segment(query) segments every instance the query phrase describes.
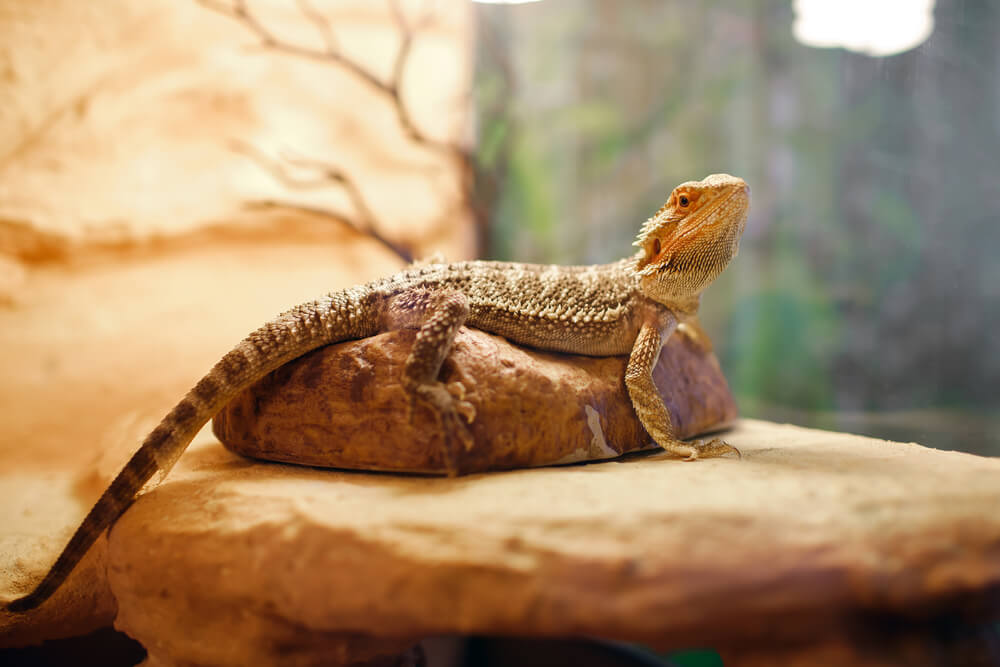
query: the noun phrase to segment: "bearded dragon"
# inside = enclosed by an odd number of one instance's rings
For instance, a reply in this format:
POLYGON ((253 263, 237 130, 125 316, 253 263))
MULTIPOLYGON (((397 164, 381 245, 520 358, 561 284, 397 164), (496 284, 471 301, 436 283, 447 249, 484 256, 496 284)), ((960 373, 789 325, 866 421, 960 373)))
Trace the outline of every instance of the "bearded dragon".
POLYGON ((721 440, 682 442, 676 438, 670 415, 654 385, 651 374, 664 342, 681 325, 699 331, 695 316, 702 292, 736 256, 749 209, 749 188, 743 180, 723 173, 676 186, 667 202, 641 226, 635 255, 611 264, 587 266, 555 266, 481 261, 418 264, 394 276, 329 294, 317 300, 297 306, 260 327, 227 353, 158 424, 96 503, 44 578, 31 593, 10 603, 6 609, 17 613, 36 607, 52 595, 99 536, 121 516, 157 472, 161 481, 200 429, 237 394, 282 365, 320 346, 402 328, 419 329, 404 368, 402 383, 410 398, 410 410, 419 405, 433 411, 445 434, 445 457, 452 475, 460 472, 454 464, 456 448, 471 444, 467 425, 475 419, 475 406, 464 400, 464 387, 440 383, 437 377, 459 327, 466 325, 506 337, 513 342, 545 350, 596 356, 629 355, 623 381, 636 413, 649 435, 661 448, 687 460, 739 452, 721 440))

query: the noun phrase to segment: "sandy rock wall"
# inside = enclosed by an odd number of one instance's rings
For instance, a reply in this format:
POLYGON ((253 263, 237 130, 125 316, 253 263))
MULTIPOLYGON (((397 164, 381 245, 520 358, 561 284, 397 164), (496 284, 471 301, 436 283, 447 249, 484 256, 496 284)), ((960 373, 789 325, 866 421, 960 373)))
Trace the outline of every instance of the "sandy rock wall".
MULTIPOLYGON (((271 38, 321 58, 269 47, 227 1, 165 0, 78 2, 74 0, 0 0, 0 369, 0 588, 13 591, 40 576, 100 491, 148 431, 221 354, 268 317, 322 293, 395 271, 403 262, 383 245, 343 224, 372 225, 382 236, 408 245, 418 255, 436 251, 460 259, 473 253, 473 223, 464 200, 464 166, 454 148, 467 140, 471 26, 466 4, 455 0, 432 3, 433 14, 424 16, 421 3, 401 2, 398 18, 388 2, 254 0, 245 5, 271 38), (396 57, 406 31, 411 35, 407 56, 394 81, 396 57)), ((85 568, 80 575, 94 582, 58 604, 59 614, 5 627, 0 637, 4 645, 42 635, 71 635, 110 621, 114 606, 103 580, 85 568)))
POLYGON ((226 0, 202 4, 194 0, 105 0, 98 2, 2 0, 0 8, 0 223, 77 237, 116 239, 175 233, 227 218, 250 203, 275 200, 357 216, 356 208, 343 187, 289 187, 250 155, 277 160, 300 182, 314 182, 320 175, 317 170, 293 167, 292 160, 315 160, 349 174, 387 233, 407 231, 419 240, 421 227, 434 226, 438 248, 457 255, 468 251, 468 238, 443 220, 464 221, 457 169, 449 155, 410 139, 390 97, 351 68, 370 74, 377 83, 391 84, 396 56, 406 30, 414 35, 399 81, 401 101, 413 123, 429 142, 461 143, 467 128, 470 26, 461 2, 436 3, 437 11, 425 17, 418 3, 402 3, 402 27, 385 3, 354 0, 310 3, 322 24, 292 1, 257 0, 245 6, 271 36, 307 53, 305 57, 286 48, 266 48, 246 20, 211 8, 239 7, 226 0), (308 56, 331 47, 337 56, 308 56))

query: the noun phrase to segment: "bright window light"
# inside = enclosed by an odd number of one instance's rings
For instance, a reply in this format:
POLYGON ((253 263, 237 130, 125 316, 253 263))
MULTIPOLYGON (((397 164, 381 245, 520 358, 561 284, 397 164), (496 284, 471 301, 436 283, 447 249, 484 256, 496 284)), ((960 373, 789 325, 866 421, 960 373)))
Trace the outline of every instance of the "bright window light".
POLYGON ((934 0, 793 0, 795 16, 793 35, 800 42, 808 46, 828 48, 839 47, 873 56, 888 56, 914 48, 926 40, 932 32, 934 23, 933 14, 934 0))

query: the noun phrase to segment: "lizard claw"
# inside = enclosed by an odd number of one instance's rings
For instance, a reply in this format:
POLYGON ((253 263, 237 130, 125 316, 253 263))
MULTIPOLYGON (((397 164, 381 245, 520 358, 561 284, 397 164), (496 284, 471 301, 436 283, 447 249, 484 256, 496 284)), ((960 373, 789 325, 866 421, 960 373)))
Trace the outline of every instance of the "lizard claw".
POLYGON ((743 458, 739 450, 720 439, 716 438, 710 441, 698 440, 690 442, 675 440, 666 445, 662 445, 664 450, 682 458, 683 461, 693 461, 704 458, 718 457, 730 453, 735 453, 738 458, 743 458))
MULTIPOLYGON (((475 419, 477 412, 475 406, 471 403, 465 400, 467 393, 464 384, 459 381, 455 381, 446 385, 447 392, 456 399, 453 403, 455 411, 459 413, 465 420, 466 424, 471 424, 475 419)), ((472 447, 467 445, 467 449, 472 447)))
POLYGON ((735 453, 740 460, 743 457, 738 449, 719 438, 714 438, 706 443, 704 440, 698 440, 691 444, 693 451, 685 460, 694 460, 698 458, 706 458, 719 457, 729 453, 735 453))
POLYGON ((439 382, 417 386, 411 397, 411 405, 414 400, 419 400, 428 406, 434 416, 445 440, 444 455, 446 467, 450 475, 458 474, 457 446, 458 442, 465 451, 470 451, 475 443, 473 436, 465 423, 471 423, 475 417, 476 409, 470 402, 458 400, 452 395, 452 390, 464 396, 464 387, 455 382, 462 389, 450 387, 439 382))
POLYGON ((464 418, 467 424, 471 424, 475 419, 477 413, 474 405, 466 401, 455 401, 455 410, 464 418))

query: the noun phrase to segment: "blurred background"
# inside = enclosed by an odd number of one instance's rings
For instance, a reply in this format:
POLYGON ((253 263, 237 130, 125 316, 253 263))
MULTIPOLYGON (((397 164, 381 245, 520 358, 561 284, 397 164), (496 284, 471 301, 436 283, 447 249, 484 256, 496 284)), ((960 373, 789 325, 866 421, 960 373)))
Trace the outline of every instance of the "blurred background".
POLYGON ((680 182, 723 171, 743 176, 752 187, 752 210, 739 257, 705 295, 701 314, 744 414, 990 455, 1000 455, 1000 309, 1000 166, 1000 5, 959 0, 831 3, 787 0, 668 2, 657 0, 547 1, 517 5, 477 6, 476 106, 478 126, 477 159, 499 179, 487 255, 508 259, 584 263, 613 260, 629 251, 634 230, 680 182))
POLYGON ((1000 371, 1000 264, 992 257, 1000 242, 1000 7, 963 0, 893 2, 588 0, 487 3, 464 0, 170 0, 29 3, 0 0, 0 291, 0 357, 9 381, 0 383, 0 462, 78 465, 93 449, 65 450, 67 434, 93 444, 112 468, 195 378, 255 324, 313 295, 396 271, 410 258, 432 255, 565 263, 604 263, 631 253, 635 231, 678 183, 719 171, 742 175, 752 186, 752 211, 740 255, 703 299, 703 318, 744 415, 994 455, 1000 454, 997 388, 1000 371), (89 397, 95 385, 106 393, 99 407, 89 397))

